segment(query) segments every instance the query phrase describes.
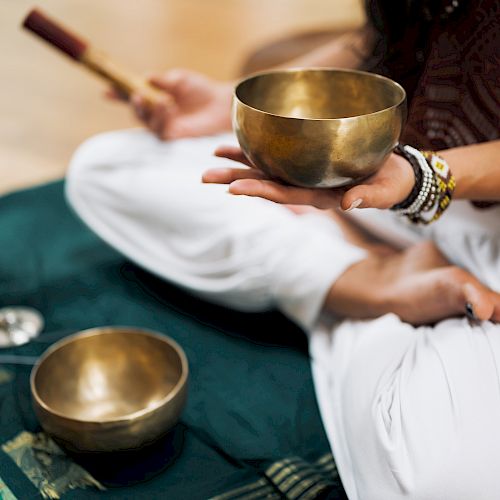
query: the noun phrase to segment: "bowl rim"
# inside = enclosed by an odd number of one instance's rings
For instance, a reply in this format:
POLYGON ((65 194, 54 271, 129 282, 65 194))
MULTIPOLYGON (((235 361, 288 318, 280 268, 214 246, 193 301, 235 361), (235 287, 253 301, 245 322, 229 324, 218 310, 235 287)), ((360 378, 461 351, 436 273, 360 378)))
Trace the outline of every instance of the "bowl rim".
POLYGON ((38 359, 31 371, 30 378, 30 387, 32 396, 36 403, 47 412, 60 418, 77 423, 92 424, 98 425, 108 423, 114 423, 127 422, 138 418, 145 417, 154 412, 174 398, 185 387, 189 373, 189 366, 187 358, 183 349, 177 342, 167 335, 150 329, 124 326, 108 326, 104 327, 96 327, 80 331, 65 337, 48 347, 38 359), (71 417, 54 409, 43 401, 38 392, 35 385, 35 378, 42 363, 51 355, 56 351, 68 344, 79 339, 100 335, 117 333, 120 331, 124 331, 143 335, 151 337, 161 341, 172 347, 179 357, 181 362, 181 374, 177 382, 172 389, 160 400, 153 405, 119 417, 107 418, 103 418, 98 420, 82 419, 71 417))
POLYGON ((234 102, 237 101, 239 105, 262 114, 278 118, 289 120, 322 122, 358 119, 360 117, 374 116, 378 114, 385 113, 391 109, 395 109, 404 104, 407 98, 407 94, 402 85, 388 77, 375 73, 354 69, 331 67, 319 67, 297 67, 282 69, 266 70, 252 73, 238 80, 233 89, 232 97, 234 102), (378 79, 383 80, 395 85, 402 93, 402 98, 396 104, 371 113, 362 114, 353 116, 334 118, 319 118, 297 117, 286 116, 268 112, 254 107, 247 104, 240 99, 237 94, 238 90, 242 84, 256 77, 273 74, 288 73, 307 72, 309 71, 336 72, 361 74, 378 79))

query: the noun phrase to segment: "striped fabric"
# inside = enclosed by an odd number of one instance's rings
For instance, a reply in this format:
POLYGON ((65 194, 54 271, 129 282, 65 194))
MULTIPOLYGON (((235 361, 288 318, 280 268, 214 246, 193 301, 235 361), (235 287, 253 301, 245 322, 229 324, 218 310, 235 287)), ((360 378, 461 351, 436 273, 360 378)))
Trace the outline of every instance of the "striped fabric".
MULTIPOLYGON (((99 490, 105 490, 104 486, 62 451, 56 443, 46 433, 31 433, 27 431, 23 431, 0 447, 6 453, 39 491, 42 498, 47 499, 58 499, 70 490, 92 488, 99 490)), ((0 489, 0 500, 13 500, 7 494, 0 489)))
POLYGON ((330 498, 345 498, 332 453, 327 453, 311 464, 299 457, 289 457, 271 464, 264 472, 264 477, 256 481, 212 498, 211 500, 253 500, 262 499, 277 500, 281 499, 300 500, 311 500, 329 492, 338 492, 338 496, 330 498))

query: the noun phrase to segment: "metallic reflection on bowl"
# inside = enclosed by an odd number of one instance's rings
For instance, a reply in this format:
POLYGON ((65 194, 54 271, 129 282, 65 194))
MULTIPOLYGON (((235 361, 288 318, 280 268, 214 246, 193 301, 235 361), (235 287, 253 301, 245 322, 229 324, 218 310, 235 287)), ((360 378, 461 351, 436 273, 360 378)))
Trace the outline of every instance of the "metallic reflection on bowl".
POLYGON ((188 365, 185 354, 178 344, 166 336, 143 330, 124 327, 97 328, 81 332, 56 343, 43 354, 31 373, 31 390, 35 411, 44 430, 69 450, 79 452, 98 452, 121 451, 140 448, 153 443, 173 427, 178 420, 186 401, 187 393, 188 365))
POLYGON ((269 175, 295 185, 306 187, 337 187, 358 181, 374 173, 397 144, 406 115, 406 95, 404 89, 394 81, 379 75, 351 70, 329 69, 294 69, 267 72, 248 77, 236 86, 233 101, 233 126, 242 149, 254 164, 269 175))

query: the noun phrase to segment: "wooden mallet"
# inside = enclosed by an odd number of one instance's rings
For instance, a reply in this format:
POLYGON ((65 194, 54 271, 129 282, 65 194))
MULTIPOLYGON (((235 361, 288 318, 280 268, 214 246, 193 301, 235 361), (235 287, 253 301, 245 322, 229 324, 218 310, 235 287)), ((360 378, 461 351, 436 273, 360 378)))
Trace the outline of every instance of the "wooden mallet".
POLYGON ((140 93, 147 105, 152 106, 160 100, 171 99, 167 94, 161 92, 153 87, 143 78, 119 66, 103 52, 97 49, 81 37, 48 16, 39 9, 35 8, 29 12, 23 23, 23 27, 29 30, 73 59, 79 62, 95 73, 109 82, 122 94, 128 98, 134 92, 140 93))

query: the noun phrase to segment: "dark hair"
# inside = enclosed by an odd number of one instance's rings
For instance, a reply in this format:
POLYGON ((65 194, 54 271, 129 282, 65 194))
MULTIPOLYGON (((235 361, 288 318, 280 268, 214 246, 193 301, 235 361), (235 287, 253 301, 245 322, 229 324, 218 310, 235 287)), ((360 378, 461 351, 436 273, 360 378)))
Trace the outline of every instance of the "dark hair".
POLYGON ((365 6, 366 14, 377 34, 386 40, 394 42, 400 40, 404 35, 405 28, 409 23, 411 9, 409 0, 365 0, 365 6))

